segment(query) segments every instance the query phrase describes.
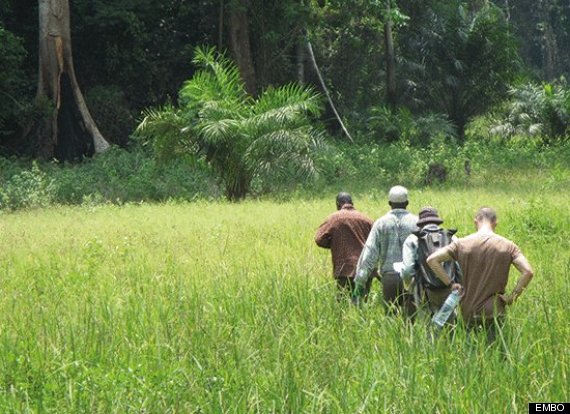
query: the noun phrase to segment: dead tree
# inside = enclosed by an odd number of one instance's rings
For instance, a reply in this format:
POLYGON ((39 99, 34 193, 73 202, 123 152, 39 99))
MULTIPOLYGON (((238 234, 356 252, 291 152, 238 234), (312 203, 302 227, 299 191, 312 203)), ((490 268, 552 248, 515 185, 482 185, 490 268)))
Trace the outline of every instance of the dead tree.
POLYGON ((63 160, 70 160, 103 152, 109 148, 109 144, 102 135, 89 112, 75 75, 72 55, 69 4, 68 0, 39 0, 39 70, 37 100, 47 99, 51 104, 50 112, 30 126, 26 134, 35 147, 33 151, 36 155, 48 159, 55 158, 63 160))

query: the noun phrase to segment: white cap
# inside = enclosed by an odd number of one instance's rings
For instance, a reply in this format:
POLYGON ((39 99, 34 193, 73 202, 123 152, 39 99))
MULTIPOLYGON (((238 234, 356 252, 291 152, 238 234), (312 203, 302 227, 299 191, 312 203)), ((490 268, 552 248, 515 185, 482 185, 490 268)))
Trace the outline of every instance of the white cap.
POLYGON ((404 187, 399 185, 391 188, 388 196, 389 202, 396 203, 404 203, 408 201, 408 190, 404 187))

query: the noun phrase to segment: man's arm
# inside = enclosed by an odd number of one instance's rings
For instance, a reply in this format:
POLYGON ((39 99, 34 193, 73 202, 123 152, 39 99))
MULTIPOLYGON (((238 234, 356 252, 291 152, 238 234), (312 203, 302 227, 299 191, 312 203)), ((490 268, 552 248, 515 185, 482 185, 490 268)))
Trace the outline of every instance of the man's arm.
POLYGON ((328 219, 323 223, 322 223, 316 233, 315 238, 315 242, 319 247, 326 248, 330 248, 332 241, 332 236, 330 230, 329 220, 328 219))
POLYGON ((522 293, 526 288, 535 274, 530 264, 524 255, 521 253, 513 260, 513 264, 518 271, 519 271, 521 275, 517 282, 515 287, 513 291, 510 295, 499 295, 505 304, 509 305, 513 303, 522 293))
POLYGON ((449 286, 453 289, 457 289, 462 292, 462 287, 459 283, 454 283, 447 274, 442 264, 447 261, 454 260, 450 253, 448 248, 442 248, 431 254, 427 259, 427 264, 441 281, 447 286, 449 286))
POLYGON ((415 271, 415 266, 417 258, 417 236, 413 235, 409 235, 406 239, 403 246, 403 267, 401 271, 401 276, 403 280, 409 280, 414 275, 415 271))
POLYGON ((380 251, 380 232, 379 225, 374 225, 368 236, 367 240, 358 261, 357 266, 355 281, 356 286, 360 289, 364 289, 372 271, 377 267, 380 251))

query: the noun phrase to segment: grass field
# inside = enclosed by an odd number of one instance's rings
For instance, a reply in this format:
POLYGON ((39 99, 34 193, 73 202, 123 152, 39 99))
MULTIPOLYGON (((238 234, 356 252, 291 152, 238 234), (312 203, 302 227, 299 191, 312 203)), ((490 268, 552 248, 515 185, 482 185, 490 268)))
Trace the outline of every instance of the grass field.
MULTIPOLYGON (((511 309, 500 345, 487 350, 483 339, 458 331, 455 337, 429 342, 425 323, 410 324, 385 316, 377 300, 360 309, 336 302, 329 254, 313 244, 314 230, 334 207, 334 198, 283 202, 250 201, 239 204, 208 203, 82 207, 62 207, 0 215, 0 412, 111 413, 325 412, 330 413, 388 412, 397 413, 449 412, 504 413, 527 412, 529 401, 569 401, 570 283, 570 193, 547 190, 539 185, 495 190, 490 187, 412 191, 411 211, 417 212, 425 203, 438 207, 448 226, 458 228, 461 235, 472 231, 471 218, 476 207, 485 204, 497 207, 500 216, 499 233, 516 241, 534 266, 536 275, 528 290, 511 309)), ((358 208, 375 218, 387 211, 382 189, 354 197, 358 208)))

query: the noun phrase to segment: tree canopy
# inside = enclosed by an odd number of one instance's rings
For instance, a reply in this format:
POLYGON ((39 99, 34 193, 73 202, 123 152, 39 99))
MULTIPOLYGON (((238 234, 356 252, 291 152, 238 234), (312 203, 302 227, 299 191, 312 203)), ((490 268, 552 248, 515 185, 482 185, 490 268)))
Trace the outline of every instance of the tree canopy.
MULTIPOLYGON (((142 110, 165 105, 175 100, 182 83, 193 76, 198 67, 191 59, 197 45, 214 46, 235 61, 250 93, 255 96, 258 92, 298 80, 321 89, 307 51, 307 39, 312 44, 316 59, 332 97, 349 128, 365 131, 363 127, 378 107, 395 105, 416 116, 443 115, 454 125, 458 136, 462 138, 466 123, 475 116, 485 113, 510 96, 506 91, 525 82, 555 82, 570 74, 570 4, 563 0, 521 1, 365 0, 206 0, 198 2, 175 0, 156 2, 145 0, 70 0, 70 24, 76 76, 91 113, 103 136, 112 143, 127 147, 142 110)), ((44 116, 49 109, 34 101, 38 74, 38 6, 35 0, 2 0, 0 6, 0 31, 2 58, 0 62, 0 148, 3 154, 31 154, 24 141, 18 138, 22 128, 31 119, 44 116)), ((322 120, 333 135, 340 128, 326 107, 322 120)))

